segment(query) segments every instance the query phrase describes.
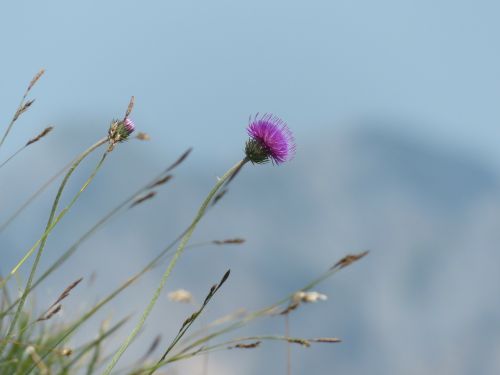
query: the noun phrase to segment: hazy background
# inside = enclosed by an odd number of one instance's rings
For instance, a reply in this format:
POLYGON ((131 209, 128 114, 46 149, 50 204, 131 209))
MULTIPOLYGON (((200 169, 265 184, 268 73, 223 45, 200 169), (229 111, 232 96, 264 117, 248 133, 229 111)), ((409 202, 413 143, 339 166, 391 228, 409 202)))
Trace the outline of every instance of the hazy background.
MULTIPOLYGON (((133 117, 138 129, 153 136, 150 143, 131 142, 116 148, 96 180, 50 238, 43 265, 49 263, 109 209, 191 146, 195 151, 158 198, 119 217, 89 241, 66 266, 45 283, 36 296, 41 305, 75 279, 96 272, 96 282, 78 289, 65 304, 66 313, 88 307, 141 267, 186 226, 216 177, 241 158, 248 115, 271 111, 286 120, 298 139, 296 160, 281 167, 247 167, 236 180, 228 196, 202 221, 193 242, 241 235, 249 241, 243 248, 207 248, 183 255, 140 340, 131 347, 130 355, 141 356, 157 332, 164 334, 164 346, 192 309, 168 302, 165 293, 179 287, 190 289, 200 301, 228 267, 233 271, 231 279, 207 310, 206 321, 239 308, 261 308, 307 282, 348 252, 371 249, 370 256, 316 288, 330 297, 327 302, 305 307, 291 317, 291 334, 306 336, 340 336, 343 344, 293 350, 293 374, 500 374, 500 303, 498 299, 500 220, 500 50, 498 46, 500 3, 493 1, 252 1, 150 1, 21 2, 0 4, 0 122, 6 127, 30 78, 42 67, 48 70, 32 93, 38 101, 19 121, 0 153, 1 161, 49 123, 57 127, 52 135, 0 171, 0 218, 5 218, 56 170, 106 132, 110 119, 122 116, 131 95, 137 97, 133 117)), ((0 272, 6 273, 42 233, 55 189, 50 190, 0 237, 0 272)), ((210 356, 210 374, 285 374, 285 346, 271 343, 253 351, 233 351, 210 356)), ((158 269, 86 325, 84 334, 94 336, 102 318, 118 319, 131 312, 139 313, 161 277, 162 269, 158 269)), ((283 321, 278 318, 238 333, 283 333, 283 321)), ((67 198, 80 187, 96 161, 88 161, 75 176, 67 190, 67 198)), ((173 374, 200 374, 200 361, 172 366, 173 374)))

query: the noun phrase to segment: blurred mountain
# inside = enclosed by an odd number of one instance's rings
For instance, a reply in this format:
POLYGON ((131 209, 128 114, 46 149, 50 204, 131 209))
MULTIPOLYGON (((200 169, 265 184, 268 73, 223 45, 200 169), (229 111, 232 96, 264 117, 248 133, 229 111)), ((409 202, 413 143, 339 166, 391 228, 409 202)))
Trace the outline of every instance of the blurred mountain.
MULTIPOLYGON (((243 247, 199 249, 185 252, 166 291, 181 287, 192 290, 199 300, 228 267, 233 271, 230 279, 207 311, 207 320, 243 307, 251 309, 262 307, 301 287, 347 253, 370 249, 371 255, 317 287, 330 298, 325 302, 299 308, 291 317, 291 333, 299 337, 338 336, 344 340, 342 344, 293 349, 293 374, 500 374, 500 302, 494 297, 500 284, 500 254, 496 249, 500 239, 500 180, 497 171, 461 151, 444 148, 423 139, 377 127, 359 127, 355 130, 320 134, 321 138, 299 143, 296 160, 282 167, 248 165, 231 185, 229 192, 202 222, 192 242, 241 236, 248 240, 243 247)), ((175 173, 175 178, 153 202, 143 204, 118 219, 85 244, 64 270, 57 273, 42 292, 53 296, 72 279, 97 272, 96 283, 81 292, 83 302, 75 310, 83 309, 132 274, 187 225, 217 176, 238 160, 212 161, 205 155, 198 155, 194 153, 175 173)), ((48 263, 108 209, 164 167, 166 150, 131 142, 112 154, 104 171, 52 237, 44 264, 48 263)), ((210 361, 213 374, 285 374, 285 347, 281 344, 266 344, 259 350, 213 354, 210 361)), ((36 239, 47 214, 45 205, 36 206, 0 239, 0 248, 10 248, 0 268, 4 272, 26 245, 36 239), (27 221, 35 234, 20 238, 27 221)), ((111 312, 118 318, 129 312, 139 313, 158 281, 163 269, 157 269, 100 315, 101 319, 111 312)), ((160 332, 171 336, 190 310, 161 299, 141 340, 146 342, 160 332)), ((283 322, 276 318, 241 333, 283 333, 283 322)), ((199 361, 177 366, 179 373, 198 373, 199 361)), ((57 156, 50 154, 43 160, 65 160, 71 158, 70 147, 57 156)), ((73 193, 85 179, 83 171, 72 185, 73 193)), ((143 343, 131 347, 139 356, 148 345, 143 343)), ((8 171, 6 181, 18 179, 14 167, 8 171)), ((88 331, 97 331, 97 321, 88 324, 88 331)), ((14 192, 1 186, 5 196, 14 192)))

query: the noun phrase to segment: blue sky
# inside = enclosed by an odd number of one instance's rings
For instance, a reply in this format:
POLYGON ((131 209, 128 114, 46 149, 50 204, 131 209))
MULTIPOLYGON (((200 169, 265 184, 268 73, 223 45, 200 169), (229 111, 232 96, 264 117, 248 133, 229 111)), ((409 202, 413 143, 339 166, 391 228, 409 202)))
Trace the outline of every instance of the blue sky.
MULTIPOLYGON (((217 1, 160 1, 10 2, 2 4, 0 15, 2 58, 0 118, 8 119, 26 83, 41 66, 47 69, 47 74, 34 94, 38 99, 36 116, 26 118, 31 122, 53 123, 70 134, 72 118, 83 119, 97 130, 112 117, 121 115, 131 94, 138 98, 134 116, 138 125, 163 141, 184 145, 189 144, 223 158, 230 142, 241 142, 241 131, 249 115, 256 112, 274 112, 288 121, 299 139, 314 139, 316 133, 325 134, 334 129, 352 126, 360 117, 389 119, 390 126, 474 153, 493 162, 500 159, 497 143, 500 138, 500 50, 498 46, 500 3, 493 1, 258 1, 217 1)), ((12 134, 27 137, 18 130, 12 134)))

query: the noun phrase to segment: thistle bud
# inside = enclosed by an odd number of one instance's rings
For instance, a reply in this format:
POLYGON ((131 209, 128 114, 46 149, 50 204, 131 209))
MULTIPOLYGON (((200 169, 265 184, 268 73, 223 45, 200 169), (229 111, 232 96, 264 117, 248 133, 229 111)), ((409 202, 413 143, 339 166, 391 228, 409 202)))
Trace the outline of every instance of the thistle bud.
POLYGON ((131 119, 125 117, 125 120, 112 120, 108 133, 109 145, 108 151, 112 151, 116 144, 127 140, 130 135, 135 129, 135 125, 131 119))

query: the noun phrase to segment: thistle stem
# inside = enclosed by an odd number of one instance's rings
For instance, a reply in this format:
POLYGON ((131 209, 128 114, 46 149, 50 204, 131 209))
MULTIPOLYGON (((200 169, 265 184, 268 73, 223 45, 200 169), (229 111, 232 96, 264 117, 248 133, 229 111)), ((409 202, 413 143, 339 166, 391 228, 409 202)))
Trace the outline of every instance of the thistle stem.
POLYGON ((201 205, 193 221, 182 238, 174 255, 162 277, 160 282, 149 303, 146 307, 139 321, 131 333, 126 339, 112 358, 110 363, 103 373, 103 375, 109 375, 123 354, 127 349, 142 328, 145 322, 152 310, 159 297, 164 286, 179 258, 182 254, 196 227, 198 223, 204 215, 210 203, 218 191, 224 184, 228 180, 232 177, 235 172, 240 170, 248 161, 247 157, 239 162, 225 173, 217 182, 205 199, 201 205))

